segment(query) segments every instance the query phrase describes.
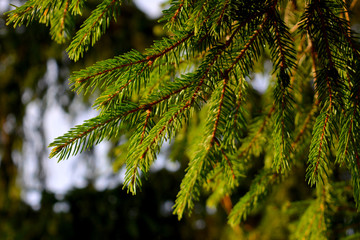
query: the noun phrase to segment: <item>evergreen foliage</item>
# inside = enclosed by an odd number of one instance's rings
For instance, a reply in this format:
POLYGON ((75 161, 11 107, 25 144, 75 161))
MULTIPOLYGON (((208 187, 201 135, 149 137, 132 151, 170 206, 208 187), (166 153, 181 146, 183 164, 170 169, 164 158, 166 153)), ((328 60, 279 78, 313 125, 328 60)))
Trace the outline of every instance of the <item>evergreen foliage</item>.
MULTIPOLYGON (((360 109, 359 104, 360 80, 360 50, 357 35, 351 28, 349 14, 351 1, 331 0, 285 1, 220 0, 172 0, 162 19, 168 36, 156 42, 143 53, 134 50, 112 59, 104 60, 72 74, 70 80, 72 89, 80 93, 93 93, 96 89, 101 91, 93 106, 99 110, 99 115, 74 128, 50 144, 52 151, 50 156, 63 160, 84 151, 106 139, 125 145, 127 149, 118 160, 126 158, 125 188, 135 195, 143 179, 142 174, 146 175, 165 141, 170 141, 176 160, 189 159, 173 211, 181 219, 185 211, 190 213, 204 191, 209 193, 208 204, 214 207, 230 196, 236 196, 238 187, 245 178, 251 177, 256 164, 262 165, 247 192, 239 198, 229 213, 229 223, 234 226, 239 224, 260 207, 266 205, 266 199, 274 187, 285 183, 300 168, 306 168, 305 180, 316 194, 315 198, 291 203, 295 207, 301 204, 306 205, 306 211, 300 214, 292 235, 296 239, 320 239, 332 236, 335 231, 331 226, 337 211, 343 207, 360 209, 360 109), (260 103, 251 83, 265 61, 272 61, 272 69, 269 86, 260 103), (123 135, 128 138, 127 144, 119 140, 123 135), (349 196, 346 201, 341 201, 341 195, 349 196), (352 197, 348 193, 347 188, 352 188, 352 197)), ((8 23, 16 26, 36 21, 50 25, 50 32, 54 40, 60 43, 68 42, 73 25, 73 18, 82 14, 83 1, 75 0, 68 1, 32 0, 8 13, 8 23)), ((77 61, 105 33, 110 21, 117 18, 122 1, 104 0, 90 14, 70 42, 67 49, 70 59, 77 61)), ((350 216, 351 220, 357 219, 356 213, 350 216)))

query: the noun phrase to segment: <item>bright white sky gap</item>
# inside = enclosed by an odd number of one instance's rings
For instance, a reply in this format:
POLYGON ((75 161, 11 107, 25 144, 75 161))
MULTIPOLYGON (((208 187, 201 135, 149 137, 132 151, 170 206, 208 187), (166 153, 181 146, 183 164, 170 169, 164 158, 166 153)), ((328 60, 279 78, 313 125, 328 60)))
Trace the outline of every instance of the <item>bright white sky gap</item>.
POLYGON ((154 19, 160 17, 162 13, 162 9, 161 4, 162 4, 168 1, 165 0, 133 0, 133 1, 137 6, 137 7, 145 13, 149 18, 153 18, 154 19))

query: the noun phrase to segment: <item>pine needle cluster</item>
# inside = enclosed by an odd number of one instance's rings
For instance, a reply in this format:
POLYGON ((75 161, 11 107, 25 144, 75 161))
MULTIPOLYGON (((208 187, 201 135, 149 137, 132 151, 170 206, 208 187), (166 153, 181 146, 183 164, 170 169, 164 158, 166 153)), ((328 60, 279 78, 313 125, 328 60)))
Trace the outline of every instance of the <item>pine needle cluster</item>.
MULTIPOLYGON (((257 209, 262 206, 273 189, 282 184, 301 167, 306 167, 305 181, 315 190, 315 197, 306 203, 306 211, 300 214, 293 235, 294 239, 320 239, 330 237, 335 231, 331 228, 332 218, 345 202, 336 196, 347 195, 346 207, 360 209, 360 50, 357 35, 351 28, 349 16, 351 1, 331 0, 286 1, 268 0, 173 0, 161 19, 169 36, 155 42, 144 52, 132 51, 95 64, 72 74, 70 80, 72 89, 80 93, 91 93, 95 90, 101 91, 93 106, 100 111, 98 116, 88 120, 53 141, 51 156, 63 160, 86 150, 104 140, 111 140, 123 146, 121 156, 117 160, 126 163, 125 187, 134 195, 166 141, 170 141, 175 152, 181 146, 178 154, 187 156, 188 163, 174 207, 174 212, 181 220, 186 210, 189 214, 202 193, 208 192, 208 205, 218 206, 223 199, 233 195, 243 180, 250 177, 256 161, 262 160, 262 165, 247 192, 236 201, 229 214, 229 224, 238 225, 257 209), (262 97, 264 103, 259 103, 255 96, 252 81, 265 61, 272 61, 269 87, 262 97), (337 178, 338 173, 351 174, 351 180, 337 178), (120 141, 122 136, 128 136, 128 142, 120 141), (352 195, 347 194, 350 187, 352 195)), ((49 25, 52 38, 59 43, 69 43, 67 50, 70 59, 77 61, 94 45, 105 32, 111 21, 115 21, 120 13, 121 0, 103 0, 92 12, 73 37, 74 19, 83 12, 84 0, 32 0, 8 13, 8 23, 17 26, 35 21, 49 25)), ((349 219, 356 219, 356 212, 349 219)))

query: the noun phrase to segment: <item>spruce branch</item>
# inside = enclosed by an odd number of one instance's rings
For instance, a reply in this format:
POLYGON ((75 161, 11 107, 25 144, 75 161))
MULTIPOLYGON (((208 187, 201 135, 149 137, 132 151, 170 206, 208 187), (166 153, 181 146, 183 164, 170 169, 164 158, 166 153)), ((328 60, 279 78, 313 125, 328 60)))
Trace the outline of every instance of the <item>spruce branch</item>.
POLYGON ((121 103, 121 99, 120 101, 115 101, 118 99, 122 98, 124 94, 129 95, 133 92, 129 87, 130 84, 135 85, 134 81, 140 81, 138 80, 142 78, 143 73, 147 67, 147 65, 143 65, 140 71, 133 73, 136 74, 132 79, 130 76, 124 79, 128 79, 125 83, 120 85, 121 86, 117 86, 117 84, 111 84, 116 86, 109 87, 102 93, 100 97, 97 98, 93 106, 94 107, 99 109, 101 108, 106 110, 112 107, 112 105, 121 103))
POLYGON ((242 139, 246 131, 247 127, 247 122, 246 115, 247 113, 244 106, 246 102, 246 93, 248 89, 247 83, 243 77, 241 77, 238 80, 237 77, 233 77, 238 81, 231 81, 229 86, 233 91, 233 99, 232 101, 234 105, 232 111, 228 117, 227 123, 224 129, 223 134, 223 143, 226 147, 229 152, 233 156, 237 149, 235 146, 242 141, 242 139))
POLYGON ((227 74, 228 73, 225 73, 223 85, 223 87, 221 91, 221 95, 220 97, 219 104, 216 117, 214 122, 213 131, 211 135, 211 138, 209 147, 211 147, 216 139, 217 142, 216 135, 216 131, 217 131, 220 118, 222 108, 225 94, 225 91, 227 86, 227 82, 229 78, 227 74))
POLYGON ((195 157, 191 160, 187 169, 186 168, 186 173, 183 179, 181 184, 179 193, 178 193, 174 207, 174 214, 178 215, 178 219, 181 219, 186 208, 190 213, 194 205, 194 201, 198 200, 200 193, 200 188, 204 178, 203 173, 208 171, 212 168, 211 159, 214 159, 213 155, 212 148, 207 149, 201 149, 195 157))
POLYGON ((325 6, 320 6, 320 1, 316 0, 314 2, 320 21, 321 25, 320 25, 322 32, 325 45, 325 52, 326 50, 328 61, 329 59, 330 68, 334 67, 334 63, 332 54, 330 48, 329 39, 327 32, 327 24, 325 21, 327 20, 324 18, 323 7, 325 6))
MULTIPOLYGON (((234 173, 226 162, 227 161, 218 161, 213 167, 213 169, 207 174, 206 179, 206 183, 204 183, 204 189, 212 194, 207 199, 206 205, 210 207, 215 207, 219 204, 223 202, 223 200, 230 196, 235 191, 238 186, 238 181, 234 178, 228 177, 234 173)), ((237 173, 237 178, 241 177, 245 177, 245 175, 237 173)), ((231 210, 231 208, 225 210, 231 210)))
POLYGON ((84 52, 88 50, 90 45, 93 46, 104 32, 110 23, 111 17, 116 18, 117 13, 116 12, 123 1, 119 0, 106 0, 97 6, 97 7, 85 21, 81 27, 67 49, 68 54, 70 59, 76 61, 83 56, 84 52))
MULTIPOLYGON (((216 152, 213 147, 213 142, 219 141, 215 137, 219 121, 221 110, 222 102, 219 107, 216 102, 218 109, 215 113, 216 116, 214 122, 211 116, 208 119, 208 125, 212 126, 207 129, 211 129, 209 133, 205 135, 205 141, 202 145, 202 149, 198 152, 194 159, 191 160, 187 169, 186 174, 181 184, 181 188, 177 196, 177 199, 174 207, 174 211, 178 216, 179 219, 181 219, 186 208, 190 211, 193 207, 193 201, 197 200, 199 194, 201 183, 202 182, 199 177, 204 174, 209 170, 211 166, 210 162, 214 161, 212 157, 216 152)), ((216 91, 224 96, 224 92, 226 88, 227 81, 225 76, 223 86, 220 91, 216 91)), ((215 59, 217 59, 222 50, 220 49, 215 55, 211 64, 209 64, 209 68, 215 63, 215 59)), ((201 85, 202 85, 205 78, 200 80, 198 87, 200 89, 201 85)), ((216 95, 213 93, 213 99, 218 99, 214 95, 216 95)), ((196 95, 194 94, 191 101, 193 101, 196 95)))
POLYGON ((224 149, 222 149, 220 144, 218 140, 216 140, 216 143, 218 147, 219 147, 221 152, 225 159, 231 171, 232 177, 234 179, 236 178, 233 167, 233 165, 230 160, 226 153, 225 153, 224 149))
POLYGON ((139 165, 142 172, 147 172, 154 158, 157 150, 158 152, 161 147, 157 143, 161 142, 165 135, 165 131, 167 130, 169 139, 174 134, 168 131, 168 130, 172 124, 176 124, 181 122, 181 119, 176 119, 180 116, 184 117, 184 112, 189 110, 194 103, 205 80, 209 71, 216 61, 219 55, 223 51, 219 50, 212 58, 212 59, 206 67, 200 78, 198 83, 190 99, 180 106, 176 106, 172 108, 172 111, 168 110, 165 117, 162 118, 151 131, 142 146, 146 146, 131 152, 127 159, 128 164, 129 168, 127 168, 125 179, 125 185, 127 185, 129 191, 135 194, 138 181, 135 181, 139 178, 137 169, 139 165), (156 144, 155 148, 151 147, 156 144), (136 162, 134 165, 134 161, 136 162))
POLYGON ((245 220, 248 215, 258 206, 259 202, 263 201, 267 195, 271 190, 272 185, 276 183, 277 178, 278 180, 278 175, 263 169, 255 178, 252 183, 249 190, 235 205, 231 211, 228 217, 228 223, 232 226, 238 225, 241 221, 245 220))
POLYGON ((303 124, 300 130, 292 144, 292 149, 296 150, 299 143, 304 136, 308 129, 312 126, 311 123, 312 122, 315 115, 318 111, 319 102, 320 101, 316 100, 313 105, 312 108, 309 113, 305 119, 303 124))
POLYGON ((82 15, 83 5, 84 7, 85 0, 71 0, 70 7, 70 11, 72 15, 82 15))
MULTIPOLYGON (((187 208, 191 211, 193 204, 193 200, 196 200, 199 193, 199 187, 200 183, 194 178, 199 176, 205 169, 207 165, 203 165, 203 162, 207 160, 213 154, 215 154, 213 146, 213 141, 219 141, 219 139, 215 138, 218 127, 220 117, 222 112, 221 111, 223 104, 228 79, 228 75, 235 67, 240 61, 255 42, 255 41, 266 22, 268 18, 265 18, 260 26, 254 32, 250 37, 250 38, 242 48, 240 52, 235 59, 225 71, 222 75, 224 83, 220 91, 218 91, 220 101, 215 105, 217 110, 212 112, 216 113, 213 120, 210 114, 208 121, 208 125, 211 125, 208 129, 212 129, 209 133, 210 139, 205 141, 210 143, 204 143, 205 150, 199 152, 196 158, 199 162, 195 165, 190 162, 187 172, 183 180, 181 185, 181 189, 177 197, 177 200, 175 204, 174 212, 178 215, 179 219, 181 218, 185 209, 187 208), (200 171, 195 166, 201 166, 200 171), (189 192, 194 192, 195 195, 190 195, 189 192)), ((242 27, 242 23, 238 27, 216 54, 215 56, 217 56, 228 47, 233 40, 237 31, 242 27)))
POLYGON ((132 51, 119 57, 115 57, 114 59, 101 61, 92 66, 80 71, 76 72, 71 76, 70 81, 73 85, 74 90, 80 93, 82 91, 90 87, 96 88, 100 87, 104 88, 118 79, 119 79, 128 71, 132 72, 132 67, 137 67, 142 72, 159 58, 164 56, 172 51, 175 51, 177 47, 189 40, 195 34, 192 32, 188 32, 177 38, 160 42, 152 47, 158 50, 151 50, 146 56, 136 51, 132 51))
POLYGON ((358 142, 359 133, 360 112, 359 105, 360 101, 359 96, 360 90, 358 81, 359 73, 358 74, 359 66, 358 60, 355 66, 349 66, 349 76, 354 86, 350 86, 350 90, 349 105, 344 114, 341 122, 342 126, 340 135, 337 155, 336 162, 340 164, 345 164, 351 173, 354 197, 358 209, 360 209, 360 155, 360 150, 358 142))
POLYGON ((329 187, 324 185, 320 185, 317 190, 317 197, 310 205, 302 216, 297 227, 296 231, 294 235, 297 239, 310 239, 314 240, 321 239, 328 239, 326 232, 327 228, 326 219, 326 207, 329 196, 329 187))
POLYGON ((227 8, 229 4, 229 0, 225 0, 224 5, 221 11, 220 17, 218 19, 216 23, 218 24, 216 25, 220 25, 224 16, 226 9, 227 8))
POLYGON ((265 129, 268 125, 270 119, 273 114, 275 109, 275 105, 273 105, 268 112, 263 118, 259 118, 257 122, 256 120, 250 127, 250 133, 244 142, 247 144, 242 145, 238 154, 237 153, 238 158, 242 158, 247 156, 248 155, 250 150, 254 148, 257 149, 259 145, 259 141, 265 129), (258 131, 253 131, 256 129, 258 131), (261 123, 260 125, 258 124, 261 123))
POLYGON ((141 134, 140 144, 141 144, 144 138, 145 134, 148 124, 151 112, 151 109, 147 109, 146 112, 147 116, 146 114, 146 119, 144 125, 143 130, 141 134))
POLYGON ((26 23, 26 25, 35 20, 37 20, 40 22, 44 23, 48 23, 49 19, 49 10, 53 7, 50 1, 47 3, 43 4, 41 0, 34 0, 32 1, 28 1, 23 5, 19 7, 16 7, 15 10, 10 11, 6 13, 8 17, 7 20, 7 25, 11 24, 12 23, 14 27, 20 26, 26 23))
POLYGON ((60 27, 59 36, 63 36, 64 35, 65 27, 65 21, 69 8, 69 1, 71 0, 67 0, 63 9, 63 12, 62 17, 60 21, 60 27))
MULTIPOLYGON (((227 111, 232 108, 230 102, 227 102, 227 99, 223 99, 225 98, 225 94, 229 97, 228 86, 227 86, 229 79, 228 73, 224 73, 223 80, 223 86, 221 90, 221 95, 219 99, 219 102, 217 107, 215 119, 213 119, 209 118, 209 122, 213 122, 213 125, 211 129, 211 136, 209 145, 206 147, 209 149, 213 147, 214 142, 216 143, 230 168, 232 175, 233 179, 235 179, 235 174, 230 160, 223 149, 222 150, 219 138, 223 135, 225 134, 225 129, 227 128, 219 130, 220 134, 217 133, 219 127, 219 123, 221 125, 225 125, 226 123, 224 116, 229 116, 229 112, 224 113, 222 112, 223 108, 228 108, 223 111, 227 111), (223 106, 224 104, 228 106, 223 106)), ((218 99, 217 96, 216 99, 218 99)))
MULTIPOLYGON (((129 146, 128 157, 132 159, 130 166, 127 166, 127 170, 126 175, 131 173, 131 179, 125 179, 124 189, 126 185, 129 185, 132 193, 136 195, 136 186, 141 186, 141 180, 139 175, 139 170, 145 172, 144 167, 142 163, 143 157, 137 158, 132 158, 133 152, 142 145, 146 134, 150 134, 150 130, 151 131, 155 125, 154 121, 150 118, 152 113, 151 109, 147 109, 142 115, 140 123, 131 138, 129 146)), ((129 164, 129 160, 127 158, 126 162, 129 164)))
POLYGON ((114 111, 93 118, 86 121, 81 125, 76 126, 67 133, 62 136, 55 139, 49 146, 53 148, 50 154, 50 158, 57 156, 59 159, 59 161, 69 158, 71 154, 76 155, 79 151, 81 152, 90 147, 94 144, 100 142, 106 137, 113 137, 118 135, 118 130, 119 124, 123 124, 123 122, 131 119, 125 119, 132 113, 134 113, 143 108, 140 107, 136 107, 136 105, 128 103, 128 104, 120 106, 114 111))
POLYGON ((52 21, 51 19, 51 24, 50 33, 53 39, 58 43, 63 43, 67 40, 66 39, 70 37, 70 31, 73 27, 73 25, 71 19, 71 15, 69 14, 70 6, 70 0, 66 0, 61 7, 54 15, 52 21))
POLYGON ((274 97, 277 107, 275 113, 275 121, 274 136, 275 141, 274 145, 276 149, 273 165, 277 172, 284 172, 290 168, 290 155, 292 151, 291 144, 292 140, 293 120, 292 106, 293 98, 289 90, 291 69, 295 67, 294 56, 295 50, 293 49, 293 45, 291 41, 291 36, 286 26, 282 21, 275 7, 268 14, 270 19, 269 23, 273 30, 268 33, 271 41, 267 40, 270 46, 271 54, 276 70, 278 71, 277 76, 277 84, 274 90, 274 97))
MULTIPOLYGON (((337 126, 339 123, 336 114, 344 109, 345 83, 339 73, 346 69, 345 63, 348 56, 347 49, 339 45, 339 37, 338 31, 343 28, 341 24, 333 24, 341 22, 334 12, 342 10, 342 6, 336 3, 312 1, 305 12, 303 19, 302 30, 306 29, 309 34, 312 48, 312 53, 317 52, 318 60, 313 55, 313 59, 316 70, 315 89, 320 101, 321 111, 317 119, 314 127, 309 159, 309 165, 307 171, 307 178, 311 186, 320 180, 324 180, 328 171, 330 143, 332 142, 331 137, 337 136, 337 126), (320 28, 316 28, 316 24, 320 25, 320 28), (333 9, 330 9, 330 4, 333 9)), ((340 38, 346 38, 348 34, 344 34, 340 38)))
POLYGON ((173 23, 179 14, 184 4, 185 3, 181 2, 178 7, 175 13, 172 17, 171 19, 171 23, 173 23))
POLYGON ((329 138, 336 132, 335 127, 333 122, 333 118, 328 111, 324 111, 317 117, 313 132, 313 137, 311 142, 309 158, 308 162, 309 164, 307 171, 306 177, 310 185, 313 185, 320 182, 324 182, 328 175, 328 171, 329 157, 330 145, 331 141, 329 138))
MULTIPOLYGON (((77 153, 81 146, 77 143, 83 144, 82 151, 90 147, 92 143, 99 142, 105 137, 99 135, 98 137, 94 137, 96 131, 106 131, 107 127, 116 125, 118 122, 122 122, 123 118, 134 113, 144 110, 146 110, 159 103, 169 98, 173 95, 190 86, 184 86, 184 87, 168 94, 162 96, 156 100, 147 102, 141 105, 139 105, 129 102, 124 103, 117 107, 115 111, 107 112, 99 116, 94 118, 87 121, 82 125, 78 125, 66 134, 61 137, 55 139, 55 141, 48 146, 50 147, 54 147, 49 157, 59 156, 59 160, 65 159, 69 157, 71 153, 73 154, 77 153), (88 138, 93 140, 91 141, 86 140, 88 135, 93 136, 88 138), (73 146, 76 142, 75 149, 73 149, 73 146)), ((107 136, 114 136, 112 134, 107 136)))
POLYGON ((240 81, 238 93, 237 95, 236 106, 234 113, 234 125, 237 125, 238 121, 240 124, 245 122, 242 112, 244 111, 241 108, 244 98, 244 93, 246 89, 247 85, 245 83, 247 82, 242 78, 241 77, 240 81))
POLYGON ((50 25, 50 32, 52 39, 59 43, 64 43, 66 39, 70 37, 70 33, 72 29, 74 24, 72 19, 72 15, 78 14, 82 10, 80 8, 83 4, 83 0, 74 1, 76 0, 64 0, 54 1, 46 0, 31 0, 33 1, 28 1, 23 5, 13 10, 6 13, 8 16, 7 23, 8 25, 12 23, 15 27, 25 24, 27 25, 34 21, 38 21, 47 25, 50 25))

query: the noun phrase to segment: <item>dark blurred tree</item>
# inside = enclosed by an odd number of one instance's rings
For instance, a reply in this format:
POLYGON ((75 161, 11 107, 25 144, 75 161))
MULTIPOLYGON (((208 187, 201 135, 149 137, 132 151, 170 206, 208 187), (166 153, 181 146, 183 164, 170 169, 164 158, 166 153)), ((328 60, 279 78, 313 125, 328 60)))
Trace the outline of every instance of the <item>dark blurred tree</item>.
POLYGON ((25 204, 18 204, 18 208, 11 217, 6 218, 7 226, 12 228, 0 231, 2 239, 17 239, 21 240, 40 239, 45 240, 72 239, 132 239, 219 239, 227 234, 223 230, 223 225, 226 220, 226 214, 214 214, 204 217, 204 210, 200 210, 190 218, 180 223, 172 213, 171 202, 177 194, 176 186, 180 183, 181 178, 180 174, 174 174, 162 169, 152 175, 150 181, 145 184, 143 190, 136 199, 122 190, 120 186, 110 190, 98 191, 90 185, 82 189, 75 189, 67 193, 63 198, 59 199, 53 193, 43 192, 40 210, 36 211, 25 204), (202 225, 197 225, 197 221, 203 221, 202 225))
MULTIPOLYGON (((0 113, 1 144, 0 149, 0 192, 2 193, 0 199, 0 209, 7 209, 14 206, 9 201, 18 200, 20 196, 19 187, 17 184, 17 169, 13 157, 15 151, 21 151, 23 135, 22 127, 26 104, 22 98, 27 90, 31 91, 30 99, 41 98, 44 94, 44 88, 38 88, 39 81, 46 71, 46 63, 48 56, 52 44, 45 28, 35 23, 32 28, 27 29, 23 28, 15 30, 7 28, 2 28, 2 32, 0 36, 0 50, 1 68, 0 77, 1 81, 0 88, 0 96, 1 100, 0 113)), ((2 23, 4 26, 5 19, 1 18, 2 23)))

